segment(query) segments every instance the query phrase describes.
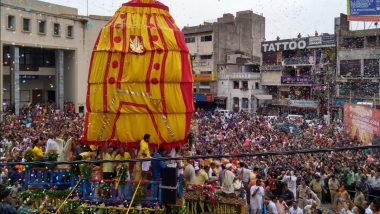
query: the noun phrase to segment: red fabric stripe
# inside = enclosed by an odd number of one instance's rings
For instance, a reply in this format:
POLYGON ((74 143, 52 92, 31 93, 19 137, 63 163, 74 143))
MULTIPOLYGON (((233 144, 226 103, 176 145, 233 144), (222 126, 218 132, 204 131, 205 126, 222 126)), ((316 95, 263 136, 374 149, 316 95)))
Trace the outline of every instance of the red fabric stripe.
POLYGON ((155 55, 154 44, 152 40, 152 36, 150 26, 151 13, 147 15, 147 20, 146 24, 148 29, 148 33, 151 49, 151 55, 148 70, 146 76, 146 92, 149 93, 150 93, 150 78, 153 65, 154 57, 155 55))
POLYGON ((157 17, 158 16, 154 15, 154 18, 158 33, 162 42, 164 51, 164 55, 163 60, 161 64, 160 84, 160 90, 162 102, 163 112, 164 115, 167 116, 166 100, 165 95, 165 90, 164 86, 165 76, 166 62, 168 54, 168 49, 163 35, 162 30, 159 26, 157 21, 157 17))
POLYGON ((87 110, 85 117, 84 129, 82 141, 87 141, 88 139, 88 130, 89 122, 88 124, 89 118, 89 113, 87 110))
POLYGON ((115 18, 110 26, 110 49, 108 53, 108 56, 106 68, 103 83, 103 108, 104 112, 108 112, 108 96, 107 83, 109 72, 110 67, 110 63, 112 56, 114 45, 113 41, 114 25, 116 21, 116 18, 115 18))
POLYGON ((193 104, 193 94, 192 75, 189 57, 188 51, 183 34, 179 30, 172 22, 169 18, 165 16, 165 20, 168 25, 174 32, 177 44, 181 50, 181 62, 182 68, 181 89, 183 98, 185 106, 186 106, 186 119, 185 136, 186 138, 190 130, 191 119, 192 117, 192 113, 194 109, 193 104))
POLYGON ((124 70, 124 62, 126 54, 126 49, 127 41, 126 43, 127 34, 126 36, 127 22, 128 14, 126 14, 126 16, 124 20, 123 21, 123 45, 122 50, 120 63, 118 75, 117 82, 117 89, 121 89, 121 81, 124 70))
POLYGON ((169 8, 165 5, 162 4, 158 2, 154 3, 140 3, 135 1, 131 1, 127 3, 122 4, 124 5, 123 6, 140 7, 144 7, 155 8, 164 10, 169 11, 169 8))

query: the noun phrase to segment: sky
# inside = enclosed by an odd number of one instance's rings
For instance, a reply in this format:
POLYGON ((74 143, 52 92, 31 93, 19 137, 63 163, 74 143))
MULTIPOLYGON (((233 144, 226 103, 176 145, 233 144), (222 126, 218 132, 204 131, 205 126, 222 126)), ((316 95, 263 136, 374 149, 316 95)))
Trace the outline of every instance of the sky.
MULTIPOLYGON (((334 33, 334 17, 339 17, 339 13, 346 13, 347 0, 159 0, 163 3, 169 6, 171 13, 179 27, 199 25, 206 21, 211 21, 216 19, 226 13, 236 14, 237 11, 250 10, 258 14, 262 14, 266 19, 266 40, 273 40, 278 36, 282 39, 295 38, 300 32, 302 36, 313 35, 316 30, 320 33, 334 33)), ((88 10, 90 15, 99 15, 112 16, 118 7, 129 0, 88 0, 88 10)), ((78 8, 81 15, 87 15, 87 0, 44 0, 42 1, 78 8)))

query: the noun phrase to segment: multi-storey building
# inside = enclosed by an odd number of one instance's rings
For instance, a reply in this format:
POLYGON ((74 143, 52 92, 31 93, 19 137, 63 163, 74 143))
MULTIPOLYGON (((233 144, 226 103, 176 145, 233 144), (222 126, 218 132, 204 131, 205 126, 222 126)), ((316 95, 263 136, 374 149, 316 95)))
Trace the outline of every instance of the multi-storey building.
POLYGON ((86 17, 78 15, 78 9, 43 2, 35 0, 1 0, 0 5, 1 12, 0 61, 0 88, 4 89, 0 96, 4 109, 13 109, 17 114, 19 109, 25 105, 37 103, 54 102, 62 109, 65 101, 75 102, 76 109, 83 112, 86 100, 86 85, 92 49, 99 31, 107 22, 109 18, 105 17, 93 16, 86 17))
POLYGON ((340 111, 340 116, 342 116, 342 107, 345 102, 367 104, 376 107, 380 105, 379 96, 380 98, 380 68, 379 64, 380 56, 380 29, 350 30, 350 25, 346 15, 341 14, 340 18, 336 19, 337 47, 337 61, 336 86, 334 104, 340 111))
MULTIPOLYGON (((249 65, 253 64, 259 65, 261 58, 260 46, 265 37, 265 18, 250 11, 237 12, 236 17, 231 14, 225 14, 214 22, 205 22, 203 25, 183 28, 183 32, 193 60, 194 83, 195 101, 202 104, 207 103, 217 105, 230 110, 233 110, 232 102, 234 98, 238 106, 235 110, 251 110, 251 107, 245 109, 246 104, 244 103, 248 98, 248 106, 251 106, 251 93, 243 93, 236 97, 231 96, 225 93, 221 93, 224 89, 218 90, 229 73, 236 78, 240 76, 234 74, 237 72, 243 72, 243 69, 234 69, 238 66, 249 65), (224 69, 222 73, 220 69, 224 69)), ((244 78, 235 80, 241 82, 247 80, 245 76, 244 78)))
POLYGON ((330 95, 331 75, 335 70, 335 35, 324 34, 319 36, 282 40, 268 41, 262 43, 262 47, 263 57, 261 69, 261 81, 267 94, 272 95, 272 102, 265 109, 267 114, 275 115, 292 114, 300 114, 311 117, 328 114, 330 107, 330 95))

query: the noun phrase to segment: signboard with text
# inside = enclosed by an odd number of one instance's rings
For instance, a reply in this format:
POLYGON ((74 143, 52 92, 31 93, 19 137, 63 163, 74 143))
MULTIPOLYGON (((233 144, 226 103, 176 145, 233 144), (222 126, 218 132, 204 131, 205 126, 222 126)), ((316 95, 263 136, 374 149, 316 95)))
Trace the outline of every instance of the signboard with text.
POLYGON ((289 102, 289 106, 293 107, 306 108, 318 108, 319 104, 319 102, 318 101, 308 100, 290 100, 289 102))
POLYGON ((273 52, 290 50, 303 49, 305 49, 308 45, 308 43, 307 38, 299 38, 301 39, 297 39, 289 40, 291 39, 285 40, 280 40, 264 42, 262 44, 262 52, 273 52))
POLYGON ((297 50, 311 48, 322 47, 335 46, 336 44, 336 38, 335 34, 324 34, 320 36, 319 36, 300 38, 295 39, 279 40, 272 41, 262 42, 262 52, 277 52, 291 50, 297 50))
POLYGON ((212 74, 193 74, 193 80, 197 82, 206 82, 215 80, 214 75, 212 74))
POLYGON ((295 84, 300 85, 311 84, 313 83, 312 78, 312 77, 308 75, 290 76, 285 75, 281 77, 281 83, 284 84, 295 84))
POLYGON ((348 6, 347 8, 348 20, 353 21, 372 21, 377 22, 375 21, 380 21, 380 1, 378 0, 347 0, 347 4, 348 6))

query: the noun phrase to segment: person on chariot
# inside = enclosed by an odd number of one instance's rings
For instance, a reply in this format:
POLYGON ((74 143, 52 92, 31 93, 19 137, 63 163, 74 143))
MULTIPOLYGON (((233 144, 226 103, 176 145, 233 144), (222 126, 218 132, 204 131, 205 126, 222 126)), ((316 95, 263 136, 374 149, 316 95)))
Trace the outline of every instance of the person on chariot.
MULTIPOLYGON (((135 164, 133 179, 134 177, 134 180, 138 180, 145 179, 147 176, 147 172, 149 171, 150 165, 150 161, 144 161, 143 163, 139 162, 135 164)), ((140 146, 138 151, 137 158, 142 159, 147 158, 151 158, 150 150, 149 148, 150 136, 149 134, 145 134, 143 138, 140 142, 140 146)))

